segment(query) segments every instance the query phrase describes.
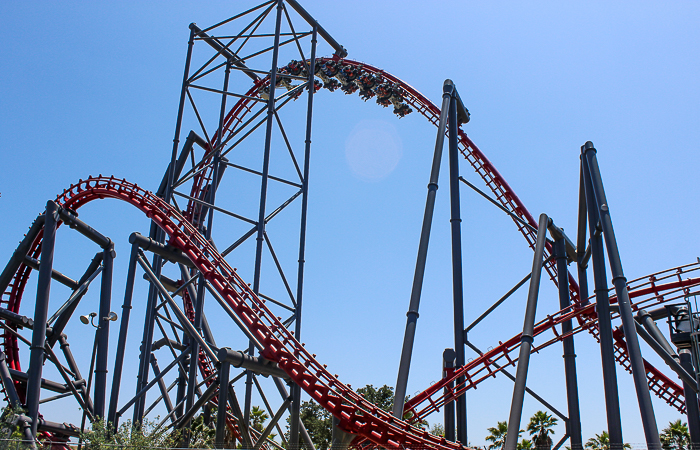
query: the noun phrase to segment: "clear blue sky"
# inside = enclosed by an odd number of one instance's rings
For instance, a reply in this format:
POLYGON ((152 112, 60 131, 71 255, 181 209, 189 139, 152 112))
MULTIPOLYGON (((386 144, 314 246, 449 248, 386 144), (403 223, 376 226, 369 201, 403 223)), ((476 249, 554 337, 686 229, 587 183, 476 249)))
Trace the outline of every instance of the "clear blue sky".
MULTIPOLYGON (((545 211, 572 234, 576 224, 579 148, 587 139, 595 142, 626 274, 630 279, 694 260, 700 254, 697 244, 700 93, 697 80, 700 69, 700 6, 695 2, 542 2, 534 6, 513 2, 373 2, 362 0, 341 3, 306 1, 302 4, 349 52, 349 58, 364 61, 400 77, 437 103, 444 78, 453 79, 473 119, 464 129, 509 182, 534 216, 545 211)), ((235 14, 245 2, 173 2, 38 2, 3 2, 0 6, 6 38, 0 52, 1 198, 0 254, 7 260, 35 216, 43 210, 46 201, 82 177, 101 173, 124 178, 155 190, 169 159, 190 21, 205 26, 235 14)), ((436 130, 415 113, 399 121, 389 110, 341 93, 320 92, 315 105, 303 339, 320 360, 352 386, 394 384, 436 130), (363 174, 353 156, 353 144, 374 133, 382 145, 384 165, 363 174)), ((476 317, 529 271, 532 255, 510 220, 469 191, 462 191, 466 323, 476 317)), ((451 345, 448 190, 442 178, 409 390, 413 394, 439 378, 441 351, 451 345)), ((114 299, 116 312, 121 301, 130 232, 148 233, 148 221, 122 204, 109 202, 84 208, 80 216, 119 243, 114 299)), ((577 347, 585 439, 605 428, 598 347, 589 336, 580 335, 577 347)), ((482 445, 487 427, 507 418, 512 384, 499 376, 469 394, 469 441, 482 445)), ((526 294, 523 290, 469 336, 484 349, 519 332, 526 294)), ((530 385, 565 411, 562 361, 558 347, 532 357, 530 385)), ((58 268, 77 279, 96 250, 65 230, 59 234, 58 268)), ((625 441, 638 444, 644 440, 630 376, 619 369, 625 441)), ((89 358, 92 333, 76 326, 71 338, 81 358, 89 358)), ((537 317, 558 310, 555 289, 544 284, 537 317)), ((680 416, 660 401, 654 402, 660 427, 680 416)), ((236 333, 217 343, 239 349, 246 345, 236 333)), ((80 314, 96 308, 97 289, 92 289, 80 314)), ((32 289, 26 293, 23 313, 31 315, 32 289)), ((464 161, 460 172, 473 182, 478 179, 464 161)), ((527 400, 524 415, 529 416, 539 405, 527 400)), ((64 292, 56 287, 54 303, 61 304, 64 292)), ((234 261, 245 274, 251 261, 234 261)), ((246 203, 244 190, 229 195, 246 203)), ((65 412, 73 422, 77 413, 65 412)))

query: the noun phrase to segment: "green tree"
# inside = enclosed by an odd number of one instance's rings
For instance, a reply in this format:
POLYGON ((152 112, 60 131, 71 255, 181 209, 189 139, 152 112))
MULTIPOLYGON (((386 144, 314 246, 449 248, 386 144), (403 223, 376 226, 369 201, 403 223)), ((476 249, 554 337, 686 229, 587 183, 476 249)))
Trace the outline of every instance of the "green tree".
POLYGON ((663 429, 660 435, 662 447, 665 450, 685 450, 689 448, 690 440, 689 430, 686 424, 682 423, 680 419, 673 422, 669 422, 669 425, 663 429))
POLYGON ((445 436, 445 429, 443 425, 439 423, 435 423, 429 430, 430 434, 437 436, 445 436))
POLYGON ((391 411, 393 407, 394 397, 393 387, 385 385, 377 389, 372 384, 357 389, 357 393, 361 395, 366 400, 374 404, 385 411, 391 411))
MULTIPOLYGON (((594 438, 590 438, 585 444, 585 448, 592 450, 610 450, 610 443, 609 436, 607 431, 604 431, 600 434, 596 434, 594 438)), ((627 443, 623 443, 623 449, 630 449, 631 445, 627 443)))
POLYGON ((250 414, 252 422, 252 428, 260 432, 264 431, 264 425, 267 420, 269 416, 264 410, 257 406, 253 406, 250 414))
POLYGON ((537 450, 547 450, 551 449, 553 443, 549 433, 554 434, 553 428, 556 424, 558 420, 544 411, 537 411, 530 419, 527 430, 532 438, 532 442, 537 450))
POLYGON ((169 448, 177 447, 181 435, 176 431, 156 427, 157 424, 146 419, 140 424, 134 424, 128 419, 115 430, 102 419, 92 424, 92 430, 79 435, 87 450, 114 450, 115 446, 127 447, 131 450, 149 450, 160 447, 169 448))
MULTIPOLYGON (((506 421, 499 421, 496 427, 491 427, 487 429, 490 434, 484 439, 492 443, 486 448, 489 450, 497 450, 503 448, 505 445, 508 426, 506 421)), ((519 430, 519 436, 524 430, 519 430)))
POLYGON ((522 439, 517 445, 517 450, 531 450, 533 445, 533 441, 526 439, 522 439))

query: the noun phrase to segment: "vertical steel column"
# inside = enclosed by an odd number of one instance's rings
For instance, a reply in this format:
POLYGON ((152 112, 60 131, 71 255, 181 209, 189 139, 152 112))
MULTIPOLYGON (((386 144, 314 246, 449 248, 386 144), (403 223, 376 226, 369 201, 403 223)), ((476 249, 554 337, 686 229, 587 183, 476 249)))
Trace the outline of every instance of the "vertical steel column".
POLYGON ((30 350, 30 360, 26 393, 28 415, 32 419, 31 430, 32 436, 36 437, 39 418, 39 405, 42 373, 44 360, 44 348, 46 337, 46 326, 50 293, 51 277, 53 266, 54 245, 57 226, 58 205, 52 201, 48 201, 46 205, 43 239, 41 253, 41 264, 39 270, 34 318, 34 325, 30 350))
POLYGON ((660 448, 660 440, 647 380, 642 356, 636 331, 635 321, 632 313, 629 295, 627 288, 627 280, 624 275, 615 235, 596 156, 596 150, 589 140, 584 146, 584 154, 588 164, 591 182, 597 203, 594 205, 598 209, 610 265, 624 331, 627 344, 627 348, 644 430, 648 448, 652 450, 660 448))
POLYGON ((586 158, 581 154, 582 174, 585 186, 590 238, 591 254, 594 276, 595 293, 602 367, 606 406, 607 423, 611 449, 616 450, 622 449, 623 442, 616 370, 612 334, 612 330, 605 263, 601 233, 599 227, 598 209, 595 205, 595 198, 590 179, 586 158))
MULTIPOLYGON (((565 370, 568 412, 567 433, 570 437, 570 448, 573 450, 582 450, 583 448, 580 415, 579 398, 577 381, 575 348, 573 334, 563 339, 563 354, 565 366, 565 370)), ((560 305, 560 310, 571 307, 568 278, 566 246, 565 239, 561 236, 555 240, 554 248, 556 257, 558 280, 558 286, 560 305)), ((562 334, 566 334, 571 333, 573 328, 571 319, 562 323, 562 334)))
MULTIPOLYGON (((282 0, 277 0, 277 11, 274 42, 270 75, 269 96, 263 162, 259 212, 257 224, 256 250, 253 285, 253 292, 259 295, 263 246, 265 229, 265 217, 267 193, 272 131, 275 112, 275 89, 277 74, 277 68, 279 51, 280 33, 283 9, 282 0)), ((252 399, 252 372, 248 371, 246 377, 245 407, 244 414, 245 422, 248 423, 250 419, 250 411, 252 399)), ((254 344, 249 342, 248 355, 253 355, 255 348, 254 344)))
MULTIPOLYGON (((454 402, 447 402, 444 407, 444 427, 445 439, 454 442, 456 439, 455 431, 456 431, 454 402)), ((455 353, 453 349, 445 349, 443 353, 443 378, 449 376, 448 372, 450 372, 454 369, 455 353)), ((446 396, 454 389, 454 381, 445 386, 444 393, 446 396)))
POLYGON ((443 100, 432 164, 425 209, 422 225, 417 258, 407 316, 407 320, 396 386, 392 414, 397 418, 402 418, 414 340, 424 276, 429 241, 440 169, 450 100, 453 87, 451 80, 446 80, 443 87, 443 100))
MULTIPOLYGON (((691 439, 690 449, 697 450, 700 446, 700 412, 698 406, 698 398, 696 392, 685 382, 683 383, 688 422, 688 428, 691 439)), ((680 363, 685 370, 694 377, 696 376, 692 361, 692 353, 690 349, 680 349, 679 352, 680 363)))
POLYGON ((6 356, 4 352, 0 351, 0 377, 3 386, 7 395, 9 406, 12 408, 16 408, 21 406, 21 403, 8 367, 6 361, 6 356))
POLYGON ((98 348, 96 357, 95 378, 95 387, 93 396, 94 402, 94 413, 96 417, 105 417, 108 355, 110 321, 108 318, 110 312, 111 306, 112 276, 113 272, 113 260, 116 255, 114 251, 114 245, 111 241, 110 244, 103 252, 103 270, 101 276, 101 287, 100 304, 98 316, 98 348))
POLYGON ((508 428, 504 450, 515 450, 518 439, 529 363, 530 353, 533 341, 535 317, 546 241, 547 227, 550 218, 545 214, 541 214, 539 218, 538 229, 527 302, 518 360, 515 384, 513 392, 511 407, 508 423, 508 428))
MULTIPOLYGON (((125 291, 119 334, 116 351, 112 389, 110 397, 107 420, 113 427, 117 428, 117 419, 116 415, 124 360, 126 341, 132 304, 133 292, 135 277, 136 265, 136 261, 138 254, 138 245, 134 242, 132 242, 125 291)), ((132 235, 129 240, 132 241, 132 235)))
MULTIPOLYGON (((156 288, 151 284, 149 287, 149 291, 144 322, 144 330, 140 350, 139 370, 137 374, 136 395, 148 384, 150 353, 151 355, 155 318, 155 310, 158 298, 158 294, 156 288)), ((133 411, 133 418, 132 422, 135 424, 140 423, 145 410, 146 396, 145 394, 136 400, 133 411)), ((160 277, 161 261, 160 256, 154 254, 154 269, 158 278, 160 277)), ((158 235, 160 235, 160 229, 158 229, 158 235)))
POLYGON ((219 357, 221 365, 219 372, 219 388, 217 412, 216 432, 215 441, 215 448, 224 448, 225 433, 226 425, 226 418, 228 398, 228 391, 230 368, 230 364, 226 357, 221 355, 227 350, 222 348, 219 352, 219 357))
POLYGON ((177 154, 177 150, 179 145, 182 121, 186 96, 188 84, 189 73, 195 34, 194 27, 190 24, 190 34, 182 84, 175 130, 173 142, 173 146, 171 158, 171 162, 168 169, 167 183, 165 187, 164 198, 166 202, 169 202, 172 192, 172 188, 174 181, 174 176, 176 168, 177 154))
POLYGON ((584 261, 586 250, 587 213, 586 196, 583 174, 583 168, 581 165, 580 170, 579 201, 577 240, 576 249, 578 282, 579 286, 579 300, 582 305, 587 305, 589 296, 588 280, 586 271, 588 266, 587 261, 584 261))
MULTIPOLYGON (((459 183, 458 115, 457 110, 457 91, 453 84, 448 117, 449 126, 448 147, 449 175, 451 212, 450 225, 451 223, 453 303, 455 348, 455 367, 462 367, 465 363, 463 287, 462 258, 461 229, 459 183)), ((457 441, 468 444, 467 425, 467 415, 466 394, 459 396, 456 400, 456 413, 457 441)), ((465 376, 457 378, 457 385, 461 385, 465 380, 465 376)))
MULTIPOLYGON (((310 64, 309 69, 307 115, 305 145, 304 166, 302 185, 300 239, 299 250, 295 318, 295 335, 297 340, 301 340, 302 305, 303 295, 303 284, 305 257, 305 250, 308 200, 308 181, 310 166, 311 134, 314 88, 314 80, 317 37, 317 25, 314 24, 312 32, 310 64)), ((301 389, 296 383, 291 385, 292 406, 290 432, 290 449, 295 449, 299 441, 299 433, 301 389)))

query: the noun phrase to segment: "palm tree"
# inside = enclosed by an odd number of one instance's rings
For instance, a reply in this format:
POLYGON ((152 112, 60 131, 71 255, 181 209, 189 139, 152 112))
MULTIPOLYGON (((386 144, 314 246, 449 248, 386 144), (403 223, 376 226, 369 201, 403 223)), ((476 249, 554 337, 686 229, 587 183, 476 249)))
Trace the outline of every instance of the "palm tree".
POLYGON ((559 420, 543 411, 537 411, 531 418, 527 428, 533 441, 535 448, 539 450, 551 450, 552 440, 549 433, 554 434, 553 428, 559 420))
POLYGON ((492 443, 488 446, 488 450, 496 450, 500 449, 505 445, 507 430, 507 422, 503 421, 499 421, 496 427, 491 427, 486 430, 491 434, 484 439, 492 443))
MULTIPOLYGON (((596 434, 594 438, 590 438, 585 445, 585 448, 592 450, 610 450, 610 443, 608 431, 604 431, 600 434, 596 434)), ((627 443, 623 443, 623 449, 631 449, 631 445, 627 443)))
POLYGON ((604 431, 600 434, 596 434, 594 438, 590 438, 585 444, 585 448, 592 450, 609 450, 610 448, 609 436, 607 431, 604 431))
POLYGON ((257 406, 253 406, 251 410, 252 428, 258 431, 262 432, 264 429, 264 425, 269 417, 267 413, 262 409, 257 406))
POLYGON ((660 436, 663 450, 684 450, 689 449, 690 437, 687 425, 679 419, 674 422, 669 422, 669 426, 663 429, 660 436))
POLYGON ((517 445, 517 450, 532 450, 532 441, 527 439, 522 439, 517 445))
MULTIPOLYGON (((506 438, 508 426, 506 421, 499 421, 496 427, 491 427, 486 430, 491 434, 484 439, 492 442, 487 448, 487 450, 498 450, 504 447, 506 442, 506 438)), ((518 438, 523 431, 524 430, 519 430, 518 438)))

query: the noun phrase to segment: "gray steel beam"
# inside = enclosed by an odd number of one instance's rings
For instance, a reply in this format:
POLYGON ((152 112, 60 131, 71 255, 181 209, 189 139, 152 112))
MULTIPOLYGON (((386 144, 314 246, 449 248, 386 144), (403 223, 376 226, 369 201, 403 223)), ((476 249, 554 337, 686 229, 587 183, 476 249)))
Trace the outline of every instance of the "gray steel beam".
POLYGON ((396 386, 392 414, 397 418, 403 418, 404 401, 407 386, 417 321, 419 316, 419 309, 431 229, 443 149, 453 83, 448 79, 443 86, 443 98, 432 164, 425 209, 422 225, 417 258, 412 287, 402 348, 396 386))
POLYGON ((35 219, 25 236, 20 242, 17 248, 13 253, 8 263, 5 267, 0 275, 0 293, 4 293, 7 289, 19 267, 24 261, 25 257, 31 248, 31 246, 44 225, 45 217, 43 214, 35 219))
POLYGON ((120 391, 126 344, 130 315, 132 308, 133 291, 135 279, 136 266, 138 254, 138 244, 132 243, 127 273, 127 277, 118 338, 117 345, 114 368, 114 372, 107 419, 115 428, 117 425, 117 416, 118 400, 120 391))
MULTIPOLYGON (((270 73, 269 96, 268 100, 262 171, 260 197, 257 226, 256 246, 254 266, 253 285, 253 292, 257 295, 260 291, 260 284, 262 265, 262 255, 266 222, 265 218, 270 160, 270 155, 275 112, 275 95, 279 50, 280 34, 283 8, 282 0, 278 0, 275 27, 275 33, 270 73)), ((244 408, 245 422, 249 423, 252 398, 252 373, 248 372, 246 379, 245 404, 244 408)), ((254 343, 249 342, 248 354, 253 355, 255 348, 254 343)))
POLYGON ((214 443, 215 448, 224 448, 226 421, 228 398, 228 392, 230 368, 230 362, 222 355, 222 351, 227 349, 219 349, 219 357, 221 365, 219 369, 219 391, 217 403, 217 412, 216 431, 214 443))
MULTIPOLYGON (((684 393, 688 422, 688 428, 691 439, 691 444, 690 448, 694 450, 700 448, 700 412, 698 406, 698 399, 696 391, 684 382, 684 393)), ((695 376, 692 360, 692 353, 690 349, 680 349, 679 351, 680 363, 684 369, 695 376)))
POLYGON ((295 0, 285 0, 292 8, 314 28, 335 51, 335 55, 341 58, 345 58, 348 54, 347 50, 334 39, 301 5, 295 0))
POLYGON ((508 423, 508 431, 504 450, 515 450, 518 440, 529 362, 531 348, 534 340, 534 329, 535 317, 545 250, 547 227, 549 220, 546 214, 541 214, 539 218, 537 238, 535 248, 527 302, 516 373, 516 378, 508 423))
POLYGON ((22 405, 19 397, 15 388, 14 382, 10 373, 6 361, 6 357, 4 352, 0 352, 0 379, 7 395, 9 406, 14 409, 22 405))
MULTIPOLYGON (((76 290, 80 285, 74 280, 60 272, 54 269, 52 271, 51 278, 71 289, 76 290)), ((35 270, 40 270, 40 262, 34 258, 26 255, 23 262, 28 266, 35 270)))
POLYGON ((56 230, 58 219, 58 205, 52 201, 48 201, 46 207, 44 229, 41 253, 41 261, 42 265, 39 271, 34 317, 34 326, 30 351, 29 375, 28 375, 26 404, 29 416, 32 420, 31 431, 32 436, 36 438, 39 420, 39 405, 44 359, 44 347, 46 339, 46 325, 48 314, 48 306, 49 302, 56 230))
MULTIPOLYGON (((448 140, 449 181, 450 191, 450 210, 452 269, 453 299, 453 306, 455 363, 456 367, 463 367, 466 361, 464 338, 464 310, 463 287, 462 253, 459 179, 459 158, 460 154, 458 146, 459 140, 458 132, 459 128, 458 111, 464 109, 463 105, 458 109, 458 102, 459 96, 455 87, 452 83, 451 96, 448 118, 448 127, 449 131, 448 140)), ((458 397, 456 401, 456 414, 457 440, 464 443, 468 443, 466 394, 458 397)), ((460 386, 465 380, 465 376, 461 376, 455 381, 460 386)))
POLYGON ((643 326, 636 322, 635 323, 637 335, 642 338, 662 359, 679 377, 683 382, 686 385, 695 392, 698 393, 698 386, 694 376, 683 368, 677 355, 669 353, 665 347, 654 338, 643 326))
POLYGON ((634 382, 647 444, 648 448, 652 450, 660 448, 660 439, 648 385, 644 363, 638 341, 627 285, 627 280, 624 275, 609 209, 596 156, 596 150, 591 141, 584 143, 582 150, 586 159, 587 159, 591 183, 595 196, 596 203, 588 207, 596 207, 599 211, 612 276, 612 280, 617 295, 623 327, 627 344, 628 355, 634 382))
POLYGON ((67 209, 59 207, 58 209, 58 213, 62 222, 72 229, 74 229, 97 244, 103 249, 108 249, 113 242, 107 237, 103 235, 77 217, 77 214, 67 209))
MULTIPOLYGON (((308 92, 305 138, 305 145, 302 187, 300 235, 297 277, 297 285, 295 315, 295 334, 297 340, 301 341, 301 332, 303 296, 303 288, 306 240, 308 197, 308 186, 310 167, 311 135, 314 91, 317 36, 319 25, 314 21, 311 44, 311 55, 308 72, 309 79, 307 88, 308 92)), ((299 420, 301 401, 301 387, 293 383, 291 387, 292 407, 290 434, 290 442, 295 443, 299 442, 299 420)))
POLYGON ((582 306, 589 304, 589 293, 587 273, 587 263, 590 256, 590 245, 587 253, 586 248, 587 218, 586 194, 583 173, 583 167, 581 164, 580 169, 579 198, 579 202, 577 236, 576 252, 577 274, 579 289, 579 300, 582 306))
POLYGON ((598 318, 598 325, 606 409, 606 413, 610 443, 613 450, 623 450, 623 441, 615 360, 613 342, 605 258, 603 247, 602 236, 598 231, 599 217, 599 211, 595 204, 595 195, 590 180, 587 159, 581 154, 582 177, 584 181, 590 239, 591 257, 593 267, 596 304, 596 311, 598 318))
POLYGON ((189 268, 195 268, 194 264, 178 249, 169 245, 163 244, 152 238, 144 236, 137 232, 133 232, 129 237, 129 241, 133 246, 133 244, 137 245, 145 251, 149 251, 173 263, 177 263, 182 264, 189 268))
POLYGON ((224 361, 233 366, 239 368, 243 368, 265 376, 271 376, 281 378, 289 382, 290 379, 286 372, 279 368, 277 363, 266 359, 262 357, 251 356, 242 352, 235 351, 229 348, 220 348, 218 351, 218 357, 220 361, 224 361))
POLYGON ((110 321, 108 317, 111 311, 111 300, 113 265, 113 261, 116 254, 114 250, 114 244, 110 243, 109 247, 104 250, 103 259, 103 269, 101 277, 101 290, 97 334, 98 346, 96 356, 94 400, 94 412, 97 417, 105 417, 107 383, 107 375, 110 321))
MULTIPOLYGON (((453 442, 456 441, 456 432, 455 413, 454 402, 445 403, 444 410, 444 427, 445 439, 453 442)), ((443 378, 449 375, 449 372, 454 369, 455 353, 453 349, 445 349, 443 353, 443 378)), ((449 395, 454 387, 454 382, 450 382, 444 389, 445 396, 449 395)))
MULTIPOLYGON (((574 342, 572 320, 570 319, 562 323, 562 334, 567 335, 562 341, 566 383, 568 413, 567 432, 571 439, 570 446, 572 450, 583 450, 578 387, 576 367, 576 358, 574 342)), ((554 248, 557 266, 557 277, 560 306, 561 311, 571 306, 568 278, 567 258, 568 258, 565 240, 563 236, 555 239, 554 248)))

